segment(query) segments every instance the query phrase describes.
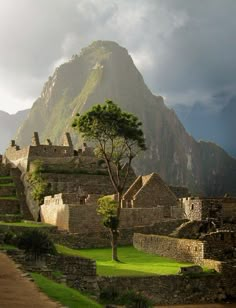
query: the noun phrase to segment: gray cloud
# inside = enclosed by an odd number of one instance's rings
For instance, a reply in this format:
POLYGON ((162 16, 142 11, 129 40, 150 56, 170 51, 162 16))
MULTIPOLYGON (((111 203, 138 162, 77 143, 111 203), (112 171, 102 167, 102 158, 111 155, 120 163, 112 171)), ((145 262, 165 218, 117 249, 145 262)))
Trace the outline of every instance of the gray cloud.
POLYGON ((143 74, 146 82, 153 92, 165 95, 169 104, 182 103, 192 103, 198 100, 210 103, 213 95, 222 91, 234 91, 236 67, 236 42, 235 38, 236 22, 235 16, 236 8, 236 0, 207 0, 203 1, 189 0, 139 0, 135 1, 129 0, 25 0, 18 1, 12 0, 0 0, 0 109, 12 111, 21 109, 29 105, 40 93, 43 84, 56 66, 80 51, 80 49, 97 39, 114 40, 129 50, 136 64, 143 74))

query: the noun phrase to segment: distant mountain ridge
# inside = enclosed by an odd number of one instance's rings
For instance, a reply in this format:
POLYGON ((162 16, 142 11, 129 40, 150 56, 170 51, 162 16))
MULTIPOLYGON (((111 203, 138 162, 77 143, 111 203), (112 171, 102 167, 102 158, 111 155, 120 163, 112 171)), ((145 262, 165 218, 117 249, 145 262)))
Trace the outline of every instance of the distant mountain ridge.
POLYGON ((14 138, 15 135, 17 130, 26 118, 28 113, 29 113, 29 109, 25 110, 23 110, 18 112, 15 114, 10 114, 6 112, 2 111, 0 111, 0 153, 4 153, 5 150, 9 144, 10 140, 14 138))
POLYGON ((221 108, 219 108, 215 111, 208 106, 201 103, 196 103, 192 106, 187 106, 179 104, 174 106, 173 107, 181 121, 185 127, 192 136, 197 139, 210 140, 218 144, 224 148, 229 154, 236 158, 236 144, 235 139, 236 123, 235 119, 236 113, 236 96, 233 96, 228 99, 224 100, 225 105, 221 108))
MULTIPOLYGON (((38 131, 43 139, 49 138, 54 142, 59 142, 64 131, 72 131, 71 126, 72 118, 77 112, 83 113, 96 103, 103 103, 105 99, 111 99, 124 109, 137 115, 143 123, 143 128, 147 142, 148 150, 135 163, 136 174, 146 174, 157 171, 168 184, 188 186, 191 192, 206 195, 221 195, 226 192, 236 195, 236 160, 232 159, 224 150, 212 143, 204 142, 196 142, 186 131, 173 110, 166 107, 162 97, 153 95, 144 82, 143 78, 135 66, 126 49, 114 42, 106 41, 97 41, 82 50, 79 56, 75 56, 68 62, 61 65, 47 81, 40 96, 35 102, 28 116, 18 132, 17 141, 20 145, 29 144, 33 131, 38 131)), ((78 142, 78 136, 73 135, 74 141, 78 142)))

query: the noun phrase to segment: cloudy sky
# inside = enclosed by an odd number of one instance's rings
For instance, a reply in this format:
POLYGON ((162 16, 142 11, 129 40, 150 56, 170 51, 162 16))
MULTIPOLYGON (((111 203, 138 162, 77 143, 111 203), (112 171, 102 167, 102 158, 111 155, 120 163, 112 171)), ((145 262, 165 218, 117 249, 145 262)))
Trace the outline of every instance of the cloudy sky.
POLYGON ((153 92, 164 96, 167 104, 172 105, 179 103, 190 104, 200 101, 213 106, 219 101, 213 98, 222 97, 222 93, 236 93, 236 0, 62 0, 0 0, 0 109, 11 113, 30 107, 35 99, 39 96, 44 83, 55 68, 95 40, 114 40, 128 49, 133 58, 136 65, 143 75, 147 84, 153 92))

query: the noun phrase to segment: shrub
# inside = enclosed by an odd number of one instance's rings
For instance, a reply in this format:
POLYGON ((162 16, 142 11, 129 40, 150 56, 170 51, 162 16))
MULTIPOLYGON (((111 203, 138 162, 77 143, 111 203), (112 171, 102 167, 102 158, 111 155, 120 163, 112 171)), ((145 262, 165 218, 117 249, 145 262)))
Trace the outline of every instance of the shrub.
POLYGON ((52 241, 49 237, 48 234, 37 229, 33 229, 35 230, 29 230, 22 233, 18 238, 18 247, 23 250, 32 257, 36 260, 41 257, 47 254, 56 254, 56 249, 52 241))
POLYGON ((13 232, 11 230, 7 231, 5 234, 4 232, 4 236, 3 240, 5 244, 13 245, 17 245, 17 235, 13 232))
POLYGON ((41 174, 43 171, 44 170, 42 161, 38 160, 36 160, 31 163, 31 170, 28 175, 28 180, 32 187, 31 194, 31 195, 34 200, 39 202, 39 204, 42 204, 43 202, 44 196, 46 195, 48 186, 47 182, 42 178, 41 174))

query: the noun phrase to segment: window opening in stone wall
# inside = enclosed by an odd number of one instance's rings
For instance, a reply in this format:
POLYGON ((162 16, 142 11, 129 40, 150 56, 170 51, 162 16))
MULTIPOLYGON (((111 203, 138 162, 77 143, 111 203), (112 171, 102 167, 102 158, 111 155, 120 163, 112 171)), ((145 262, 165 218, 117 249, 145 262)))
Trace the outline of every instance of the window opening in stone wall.
POLYGON ((80 203, 81 205, 85 204, 85 199, 84 198, 80 198, 80 203))
POLYGON ((194 204, 191 205, 191 210, 194 210, 194 204))

